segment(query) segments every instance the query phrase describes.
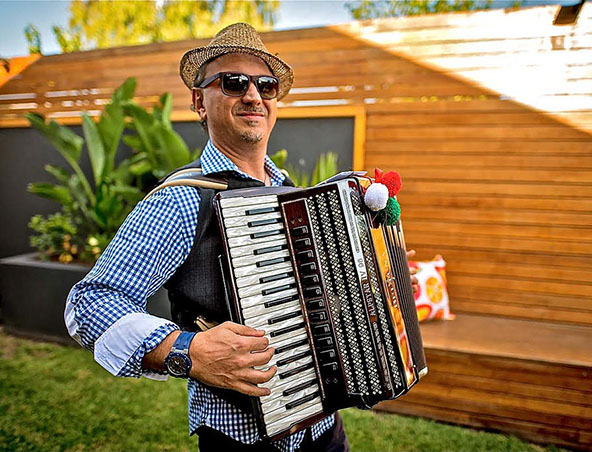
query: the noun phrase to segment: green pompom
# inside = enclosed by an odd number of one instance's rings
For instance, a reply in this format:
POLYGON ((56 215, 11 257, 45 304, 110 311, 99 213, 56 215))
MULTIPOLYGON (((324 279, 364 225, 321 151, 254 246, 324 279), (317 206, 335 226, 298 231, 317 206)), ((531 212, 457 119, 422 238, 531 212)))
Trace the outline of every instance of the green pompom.
POLYGON ((390 197, 387 202, 387 204, 384 210, 386 218, 386 223, 388 226, 392 226, 396 224, 400 216, 401 212, 400 205, 394 197, 390 197))

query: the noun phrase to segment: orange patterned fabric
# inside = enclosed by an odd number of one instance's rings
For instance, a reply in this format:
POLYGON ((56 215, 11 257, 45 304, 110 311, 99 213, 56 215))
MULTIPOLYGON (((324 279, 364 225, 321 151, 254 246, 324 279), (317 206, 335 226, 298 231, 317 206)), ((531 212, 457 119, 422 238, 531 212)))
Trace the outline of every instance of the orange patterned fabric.
POLYGON ((446 263, 441 255, 437 255, 430 262, 409 262, 410 267, 417 269, 416 277, 419 283, 419 291, 415 293, 415 301, 419 322, 434 319, 451 319, 454 317, 449 308, 449 298, 447 289, 446 274, 446 263))

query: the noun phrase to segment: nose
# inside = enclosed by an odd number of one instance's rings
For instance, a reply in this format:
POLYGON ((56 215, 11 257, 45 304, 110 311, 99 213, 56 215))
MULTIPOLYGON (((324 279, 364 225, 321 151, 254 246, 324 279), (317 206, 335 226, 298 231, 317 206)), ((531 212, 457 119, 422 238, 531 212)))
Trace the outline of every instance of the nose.
POLYGON ((262 103, 262 99, 259 92, 256 87, 254 82, 250 80, 248 91, 243 95, 242 100, 242 101, 247 104, 258 104, 262 103))

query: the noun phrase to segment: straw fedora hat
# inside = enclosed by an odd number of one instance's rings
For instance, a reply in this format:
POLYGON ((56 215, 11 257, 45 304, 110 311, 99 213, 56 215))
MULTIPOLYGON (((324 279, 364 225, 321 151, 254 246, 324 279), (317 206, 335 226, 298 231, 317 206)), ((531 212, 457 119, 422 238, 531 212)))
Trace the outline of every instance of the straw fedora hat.
POLYGON ((232 53, 243 53, 253 55, 263 60, 269 67, 272 72, 280 81, 278 95, 278 101, 287 95, 293 83, 293 69, 278 57, 268 52, 255 29, 247 23, 236 23, 226 27, 218 32, 208 45, 190 50, 184 54, 180 62, 180 75, 187 87, 192 90, 199 69, 204 64, 222 55, 232 53))

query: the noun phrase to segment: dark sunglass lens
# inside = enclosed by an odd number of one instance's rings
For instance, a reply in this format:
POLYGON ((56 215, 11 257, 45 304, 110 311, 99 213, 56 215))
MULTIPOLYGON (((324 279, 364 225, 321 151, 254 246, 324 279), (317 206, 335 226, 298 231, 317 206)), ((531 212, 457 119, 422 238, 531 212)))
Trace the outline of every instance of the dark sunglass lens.
POLYGON ((278 89, 279 85, 278 80, 272 77, 263 76, 258 78, 257 83, 257 87, 260 94, 262 98, 267 99, 272 99, 277 97, 278 89))
POLYGON ((224 74, 222 81, 222 88, 224 92, 228 95, 233 96, 239 96, 244 94, 248 90, 248 86, 250 82, 248 77, 243 74, 230 74, 226 73, 228 74, 224 74))

